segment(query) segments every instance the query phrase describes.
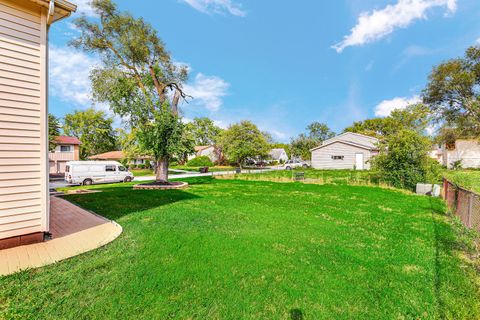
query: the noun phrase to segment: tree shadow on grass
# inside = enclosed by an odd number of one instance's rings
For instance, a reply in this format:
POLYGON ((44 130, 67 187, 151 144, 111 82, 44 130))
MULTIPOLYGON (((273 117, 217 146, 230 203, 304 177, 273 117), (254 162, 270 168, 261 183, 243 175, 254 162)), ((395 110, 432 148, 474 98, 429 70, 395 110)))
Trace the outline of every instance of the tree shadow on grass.
POLYGON ((102 192, 94 193, 68 195, 63 198, 81 207, 96 213, 111 220, 116 220, 120 218, 133 213, 152 209, 167 205, 181 201, 185 201, 200 198, 198 195, 192 193, 187 190, 133 190, 132 184, 127 184, 123 185, 106 185, 96 189, 102 192))

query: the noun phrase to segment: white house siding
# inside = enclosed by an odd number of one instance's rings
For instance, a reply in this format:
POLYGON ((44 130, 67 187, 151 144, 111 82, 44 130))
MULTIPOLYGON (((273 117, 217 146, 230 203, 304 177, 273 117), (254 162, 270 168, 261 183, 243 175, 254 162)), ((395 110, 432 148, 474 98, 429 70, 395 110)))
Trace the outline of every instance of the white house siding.
POLYGON ((455 143, 455 150, 449 150, 443 149, 443 165, 447 166, 451 169, 453 162, 460 160, 463 168, 480 168, 480 145, 478 141, 474 140, 457 140, 455 143))
POLYGON ((198 152, 197 156, 207 156, 212 162, 216 162, 219 160, 217 155, 215 151, 215 147, 213 146, 211 146, 198 152))
POLYGON ((48 163, 47 156, 46 113, 46 8, 42 9, 38 5, 25 1, 0 0, 0 239, 38 232, 48 231, 48 210, 47 177, 48 163))
POLYGON ((324 145, 328 144, 334 141, 347 141, 366 146, 373 148, 376 147, 377 142, 378 144, 378 139, 364 135, 347 132, 347 133, 342 134, 327 140, 323 142, 323 146, 324 145))
POLYGON ((338 141, 324 147, 312 151, 312 167, 316 169, 352 169, 355 167, 356 155, 358 153, 363 153, 365 162, 364 169, 370 169, 370 165, 369 161, 374 153, 372 151, 338 141), (344 160, 333 160, 331 156, 344 156, 344 160))

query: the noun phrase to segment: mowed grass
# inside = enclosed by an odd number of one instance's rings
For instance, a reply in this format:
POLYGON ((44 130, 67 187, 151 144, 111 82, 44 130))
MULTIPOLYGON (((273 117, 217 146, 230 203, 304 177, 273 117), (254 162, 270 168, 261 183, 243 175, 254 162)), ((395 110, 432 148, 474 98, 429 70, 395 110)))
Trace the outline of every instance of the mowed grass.
POLYGON ((326 184, 350 184, 375 185, 384 184, 376 172, 365 170, 360 171, 350 170, 320 170, 309 168, 297 168, 293 170, 280 170, 258 173, 244 173, 223 177, 226 179, 236 179, 254 181, 256 181, 290 182, 294 180, 296 173, 304 173, 305 182, 309 183, 326 184))
POLYGON ((462 187, 475 192, 480 193, 480 170, 446 170, 443 175, 450 181, 462 187))
POLYGON ((445 209, 440 200, 377 187, 262 182, 199 178, 187 180, 192 184, 186 191, 133 191, 130 184, 103 185, 90 187, 103 192, 66 196, 69 200, 120 223, 125 230, 118 239, 105 247, 51 266, 0 278, 0 318, 13 319, 317 319, 476 319, 480 313, 479 291, 477 274, 465 253, 464 243, 459 241, 455 229, 443 213, 445 209))

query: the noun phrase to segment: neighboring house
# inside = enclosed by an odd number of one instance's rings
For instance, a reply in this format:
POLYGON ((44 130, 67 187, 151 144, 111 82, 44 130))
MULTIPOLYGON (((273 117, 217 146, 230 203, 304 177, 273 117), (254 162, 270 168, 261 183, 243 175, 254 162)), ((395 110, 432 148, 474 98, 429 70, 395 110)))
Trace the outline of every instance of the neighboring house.
MULTIPOLYGON (((126 157, 123 151, 112 151, 108 152, 88 157, 89 160, 97 160, 116 161, 120 161, 126 158, 126 157)), ((130 160, 129 164, 134 165, 142 165, 146 163, 146 160, 151 160, 151 157, 145 156, 139 156, 134 159, 130 160)))
POLYGON ((221 159, 221 153, 214 145, 211 145, 207 146, 195 146, 194 148, 195 152, 196 153, 188 156, 188 160, 190 160, 196 157, 205 156, 209 157, 211 161, 215 163, 220 161, 221 159))
POLYGON ((66 163, 69 161, 76 161, 80 160, 79 152, 80 140, 74 137, 63 136, 59 136, 55 138, 54 144, 56 146, 53 152, 49 152, 49 174, 58 174, 65 173, 66 163))
POLYGON ((50 231, 48 153, 48 138, 47 121, 48 109, 47 102, 48 90, 47 86, 48 28, 54 22, 68 16, 76 10, 76 6, 64 0, 51 1, 47 0, 0 0, 0 114, 0 206, 0 249, 19 245, 43 241, 45 232, 50 231))
POLYGON ((428 153, 429 157, 437 161, 441 164, 443 164, 443 153, 442 146, 436 145, 432 147, 432 148, 428 153))
POLYGON ((461 162, 462 168, 480 168, 480 144, 478 140, 472 139, 457 139, 454 145, 452 145, 447 148, 446 143, 442 144, 441 153, 442 153, 441 164, 446 167, 451 168, 453 163, 460 160, 461 162))
POLYGON ((347 132, 325 141, 319 146, 311 150, 312 157, 311 158, 313 168, 318 169, 355 169, 359 170, 370 169, 370 159, 378 154, 378 139, 373 137, 355 133, 347 132))
POLYGON ((288 160, 289 160, 289 158, 284 148, 276 148, 269 151, 269 157, 271 160, 284 162, 288 160))

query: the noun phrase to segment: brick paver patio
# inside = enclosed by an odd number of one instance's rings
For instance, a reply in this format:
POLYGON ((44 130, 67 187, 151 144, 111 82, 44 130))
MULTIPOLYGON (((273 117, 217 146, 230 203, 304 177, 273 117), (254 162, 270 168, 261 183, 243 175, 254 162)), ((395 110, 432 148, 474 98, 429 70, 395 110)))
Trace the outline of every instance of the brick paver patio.
POLYGON ((33 244, 2 250, 0 250, 0 275, 8 275, 24 269, 35 268, 50 264, 84 253, 102 246, 114 240, 121 234, 122 230, 121 226, 116 223, 82 209, 61 198, 55 197, 50 197, 50 231, 53 239, 42 243, 33 244))

